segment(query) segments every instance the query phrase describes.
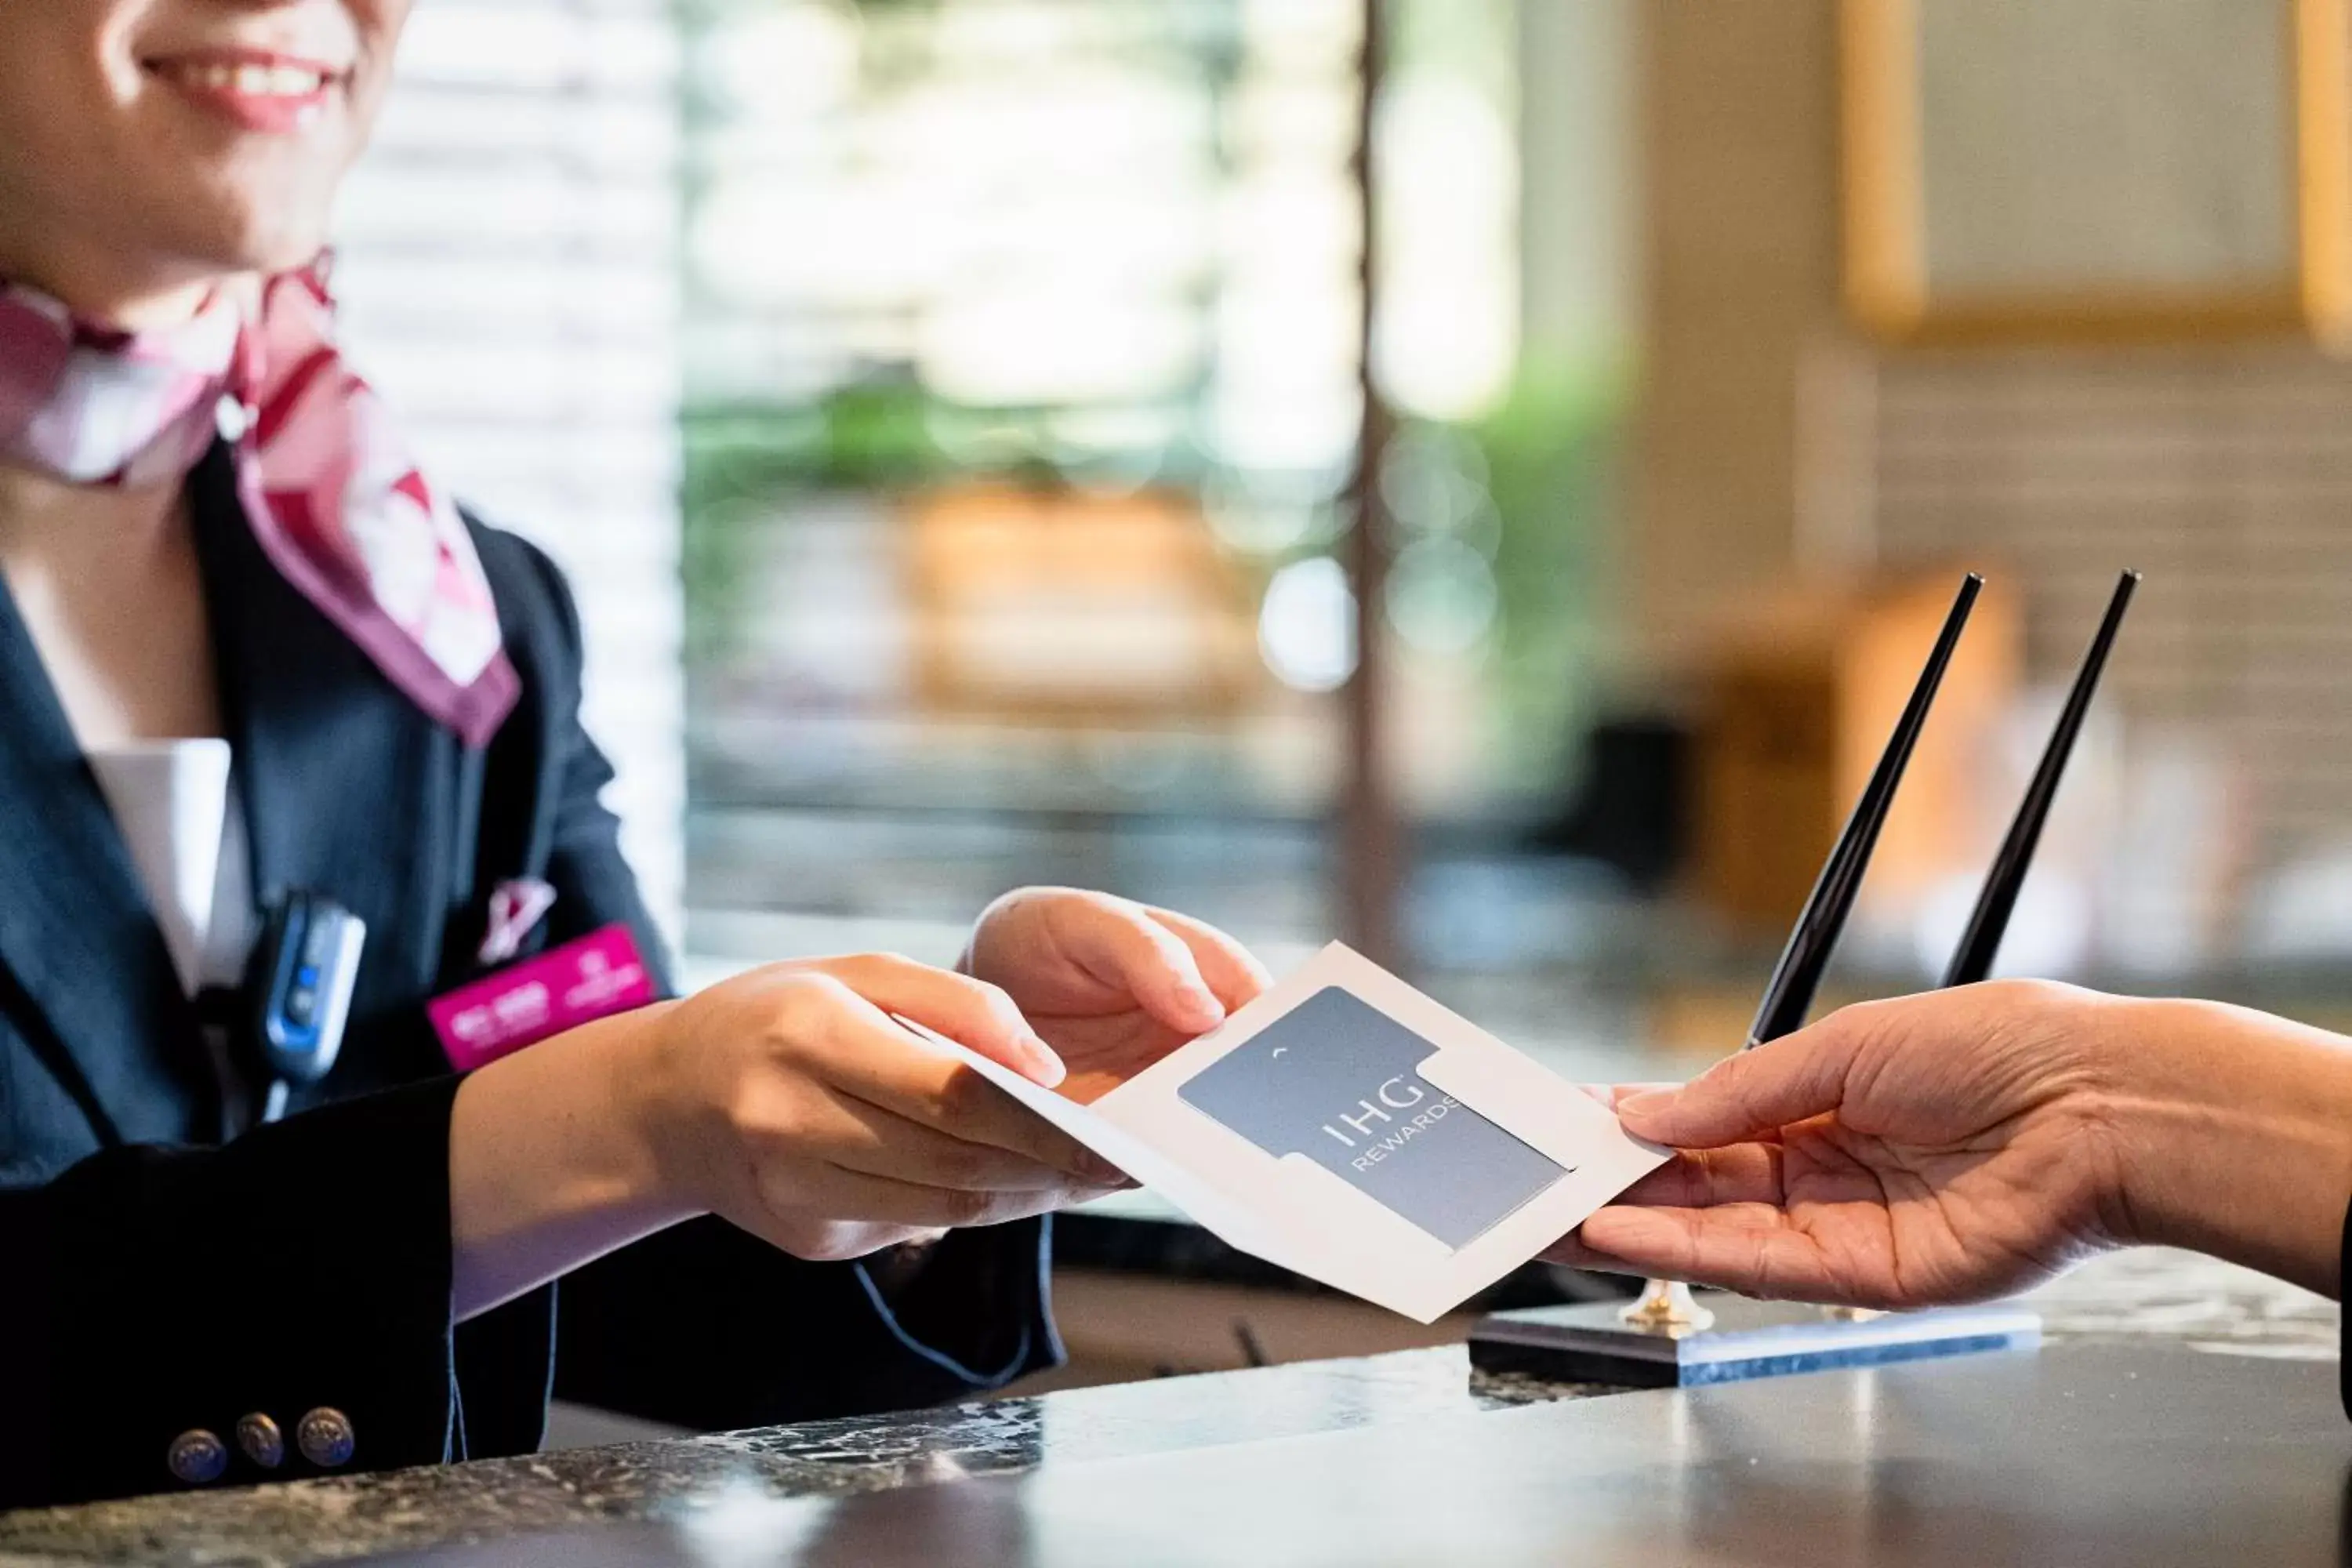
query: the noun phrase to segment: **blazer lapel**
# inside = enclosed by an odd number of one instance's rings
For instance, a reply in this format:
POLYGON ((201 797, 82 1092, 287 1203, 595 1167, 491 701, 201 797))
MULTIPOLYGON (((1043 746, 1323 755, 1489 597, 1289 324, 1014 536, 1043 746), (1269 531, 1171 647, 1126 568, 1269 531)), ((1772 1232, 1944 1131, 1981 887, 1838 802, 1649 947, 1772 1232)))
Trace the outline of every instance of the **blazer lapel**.
MULTIPOLYGON (((215 670, 251 858, 252 887, 263 909, 290 888, 327 893, 367 921, 370 933, 354 1022, 373 992, 407 1000, 437 972, 454 864, 462 752, 456 737, 420 712, 266 559, 244 519, 226 448, 217 445, 191 477, 189 496, 214 641, 215 670)), ((28 1042, 90 1111, 100 1141, 205 1142, 218 1136, 221 1101, 207 1053, 118 827, 4 582, 0 582, 0 961, 40 1017, 23 1020, 28 1042)), ((397 1077, 438 1066, 424 1055, 397 1077)))
POLYGON ((193 477, 192 494, 223 706, 251 849, 254 889, 265 908, 289 889, 323 892, 367 921, 369 934, 354 1020, 368 1005, 371 974, 382 982, 417 972, 427 984, 436 969, 446 904, 461 746, 388 682, 362 653, 275 569, 244 521, 226 447, 217 446, 193 477))
POLYGON ((35 1053, 68 1058, 47 1062, 102 1124, 93 1129, 100 1140, 186 1142, 218 1126, 218 1096, 197 1028, 119 829, 5 584, 0 582, 0 958, 42 1018, 24 1021, 35 1053))

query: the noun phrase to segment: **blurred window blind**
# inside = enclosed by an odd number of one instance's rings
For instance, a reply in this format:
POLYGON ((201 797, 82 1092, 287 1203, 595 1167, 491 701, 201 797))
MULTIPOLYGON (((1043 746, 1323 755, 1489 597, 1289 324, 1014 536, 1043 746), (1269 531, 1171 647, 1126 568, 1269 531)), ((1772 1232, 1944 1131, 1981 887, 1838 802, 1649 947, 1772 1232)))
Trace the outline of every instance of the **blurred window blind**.
POLYGON ((1356 240, 1349 179, 1357 12, 1353 0, 947 0, 927 5, 831 0, 695 0, 692 68, 689 374, 697 401, 764 400, 805 405, 880 374, 909 374, 929 396, 968 410, 1049 413, 1057 454, 1176 463, 1197 442, 1212 463, 1325 474, 1348 463, 1355 429, 1356 240))
POLYGON ((586 722, 619 771, 606 801, 624 817, 624 847, 665 927, 679 929, 684 794, 678 522, 677 32, 667 0, 419 0, 375 146, 350 183, 340 215, 336 281, 355 359, 401 410, 444 481, 488 520, 541 544, 567 573, 580 605, 587 646, 586 722))
POLYGON ((2352 370, 2307 349, 2253 346, 2204 350, 2038 351, 1894 356, 1877 371, 1874 476, 1877 549, 1891 561, 1982 560, 2014 574, 2028 593, 2030 654, 2038 670, 2070 668, 2120 567, 2148 573, 2107 688, 2133 716, 2191 722, 2227 750, 2249 792, 2244 825, 2257 859, 2272 866, 2352 836, 2352 370))

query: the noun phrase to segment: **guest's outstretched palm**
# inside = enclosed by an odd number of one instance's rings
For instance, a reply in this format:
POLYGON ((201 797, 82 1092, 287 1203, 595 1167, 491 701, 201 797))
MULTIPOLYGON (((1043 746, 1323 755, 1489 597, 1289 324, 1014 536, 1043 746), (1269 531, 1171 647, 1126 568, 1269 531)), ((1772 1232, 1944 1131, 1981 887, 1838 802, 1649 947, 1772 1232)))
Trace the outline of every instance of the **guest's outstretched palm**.
POLYGON ((2111 1162, 2095 1056, 2080 1048, 2079 1015, 2096 1002, 2063 987, 2001 983, 1849 1008, 1816 1026, 1726 1061, 1679 1090, 1654 1099, 1636 1088, 1615 1091, 1628 1130, 1677 1149, 1671 1162, 1592 1216, 1550 1255, 1559 1260, 1725 1286, 1753 1294, 1881 1308, 1979 1299, 2018 1289, 2120 1239, 2120 1217, 2105 1211, 2111 1162))

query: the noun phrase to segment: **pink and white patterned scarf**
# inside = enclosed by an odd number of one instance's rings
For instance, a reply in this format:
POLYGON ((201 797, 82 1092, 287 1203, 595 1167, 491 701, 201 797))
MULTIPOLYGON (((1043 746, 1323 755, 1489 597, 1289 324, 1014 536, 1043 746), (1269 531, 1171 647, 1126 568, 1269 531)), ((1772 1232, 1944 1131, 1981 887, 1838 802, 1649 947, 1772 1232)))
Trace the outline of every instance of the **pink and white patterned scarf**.
POLYGON ((230 440, 246 518, 267 555, 290 583, 350 637, 404 694, 471 745, 485 743, 515 703, 520 682, 503 650, 494 601, 471 540, 451 500, 424 477, 380 397, 341 359, 322 266, 270 278, 247 303, 224 289, 190 321, 168 331, 126 333, 89 326, 45 294, 0 283, 0 461, 79 484, 135 486, 172 482, 190 472, 217 437, 230 440))

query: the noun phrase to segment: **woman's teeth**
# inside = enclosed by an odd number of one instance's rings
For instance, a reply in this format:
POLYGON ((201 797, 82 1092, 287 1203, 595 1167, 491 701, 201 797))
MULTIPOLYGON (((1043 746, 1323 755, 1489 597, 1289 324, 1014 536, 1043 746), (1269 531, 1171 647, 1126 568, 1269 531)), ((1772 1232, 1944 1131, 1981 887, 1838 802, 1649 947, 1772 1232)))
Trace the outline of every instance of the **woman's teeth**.
POLYGON ((205 89, 231 92, 250 97, 308 97, 323 89, 328 79, 318 70, 284 66, 201 64, 173 67, 172 72, 189 85, 205 89))

